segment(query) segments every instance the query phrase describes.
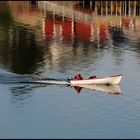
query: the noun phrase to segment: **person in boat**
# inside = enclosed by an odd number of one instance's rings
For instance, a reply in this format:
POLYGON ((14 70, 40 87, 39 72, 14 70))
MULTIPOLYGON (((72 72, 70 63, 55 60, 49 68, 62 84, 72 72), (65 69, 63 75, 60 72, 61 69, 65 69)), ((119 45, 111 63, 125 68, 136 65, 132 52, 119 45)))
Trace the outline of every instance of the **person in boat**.
MULTIPOLYGON (((79 73, 73 78, 76 80, 82 80, 83 79, 80 73, 79 73)), ((97 77, 94 75, 92 76, 90 76, 89 79, 93 79, 97 77)))
MULTIPOLYGON (((73 78, 76 80, 82 80, 83 79, 80 73, 79 73, 73 78)), ((97 77, 94 75, 92 76, 90 76, 89 79, 95 79, 97 77)))
MULTIPOLYGON (((77 75, 76 73, 76 76, 74 78, 70 77, 67 78, 68 82, 69 81, 74 79, 75 80, 82 80, 83 78, 79 72, 77 75)), ((93 79, 97 77, 95 76, 90 76, 89 79, 93 79)))
POLYGON ((73 80, 79 80, 83 79, 80 73, 76 74, 77 75, 73 78, 74 77, 68 77, 67 79, 68 81, 73 80))
POLYGON ((74 78, 74 80, 82 80, 83 79, 80 73, 76 74, 76 76, 74 78))

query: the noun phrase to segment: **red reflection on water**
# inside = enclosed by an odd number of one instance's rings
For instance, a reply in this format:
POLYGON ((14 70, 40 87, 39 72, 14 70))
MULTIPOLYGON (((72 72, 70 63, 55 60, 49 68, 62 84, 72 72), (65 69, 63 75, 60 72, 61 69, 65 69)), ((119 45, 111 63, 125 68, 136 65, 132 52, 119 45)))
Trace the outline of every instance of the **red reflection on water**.
POLYGON ((65 40, 63 41, 68 40, 68 41, 72 39, 72 34, 74 34, 74 36, 77 40, 84 41, 90 41, 91 31, 91 26, 82 22, 78 21, 75 21, 72 27, 72 21, 71 19, 64 21, 66 20, 62 21, 64 20, 59 20, 55 19, 55 22, 53 19, 45 18, 44 30, 46 38, 46 39, 50 39, 52 38, 54 34, 54 29, 55 31, 54 26, 56 25, 60 25, 62 28, 61 34, 63 38, 61 39, 63 40, 65 40))
POLYGON ((99 27, 99 37, 101 41, 106 41, 107 37, 107 28, 105 24, 100 24, 99 27))
POLYGON ((75 30, 75 35, 78 40, 89 41, 90 39, 91 33, 91 29, 90 25, 85 24, 81 22, 76 22, 75 27, 76 25, 75 30))
POLYGON ((62 32, 63 40, 71 40, 72 36, 72 21, 70 20, 68 20, 61 23, 62 28, 62 32))
POLYGON ((134 21, 132 18, 122 18, 121 21, 121 26, 123 27, 127 27, 128 29, 130 25, 133 25, 134 21))
POLYGON ((53 20, 49 19, 50 18, 45 18, 45 23, 44 27, 45 35, 46 40, 48 40, 52 39, 54 30, 54 25, 53 20))

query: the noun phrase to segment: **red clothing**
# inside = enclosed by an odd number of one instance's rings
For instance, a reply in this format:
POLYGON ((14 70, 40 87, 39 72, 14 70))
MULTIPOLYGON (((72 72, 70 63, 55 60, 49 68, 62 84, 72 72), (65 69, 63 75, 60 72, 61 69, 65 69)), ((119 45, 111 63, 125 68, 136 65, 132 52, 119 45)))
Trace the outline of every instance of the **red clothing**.
POLYGON ((82 78, 79 72, 74 78, 76 80, 81 80, 82 78))

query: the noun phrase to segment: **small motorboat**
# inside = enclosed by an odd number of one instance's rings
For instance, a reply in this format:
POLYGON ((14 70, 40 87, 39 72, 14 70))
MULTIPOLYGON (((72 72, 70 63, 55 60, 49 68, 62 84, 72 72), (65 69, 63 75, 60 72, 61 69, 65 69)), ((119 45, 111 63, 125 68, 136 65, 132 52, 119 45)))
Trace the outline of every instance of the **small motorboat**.
POLYGON ((61 79, 45 78, 40 77, 36 76, 28 75, 11 74, 13 75, 9 74, 5 74, 7 75, 2 74, 1 76, 0 74, 0 82, 6 83, 10 82, 11 83, 30 83, 47 84, 52 84, 69 85, 73 86, 76 85, 82 85, 99 84, 105 84, 110 85, 119 84, 119 83, 122 78, 123 74, 117 74, 103 77, 91 76, 88 78, 82 78, 80 74, 77 74, 74 78, 70 77, 69 77, 66 79, 61 79))

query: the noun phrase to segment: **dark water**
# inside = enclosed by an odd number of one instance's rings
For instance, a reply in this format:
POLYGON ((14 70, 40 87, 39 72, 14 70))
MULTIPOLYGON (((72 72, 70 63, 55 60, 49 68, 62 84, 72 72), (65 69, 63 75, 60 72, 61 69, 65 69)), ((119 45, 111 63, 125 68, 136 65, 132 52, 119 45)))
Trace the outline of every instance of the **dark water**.
POLYGON ((139 81, 140 75, 140 21, 139 16, 118 16, 114 15, 110 16, 94 16, 93 11, 89 11, 89 8, 85 9, 78 8, 74 5, 58 6, 53 3, 42 4, 36 5, 29 2, 0 2, 0 75, 11 81, 13 80, 11 75, 17 74, 50 78, 63 79, 69 76, 73 76, 80 71, 83 77, 88 77, 92 75, 97 75, 102 76, 119 73, 123 73, 123 78, 119 85, 121 92, 120 94, 110 94, 106 92, 82 88, 79 94, 73 87, 62 85, 52 85, 20 83, 6 83, 0 78, 0 138, 140 138, 140 91, 139 81))

